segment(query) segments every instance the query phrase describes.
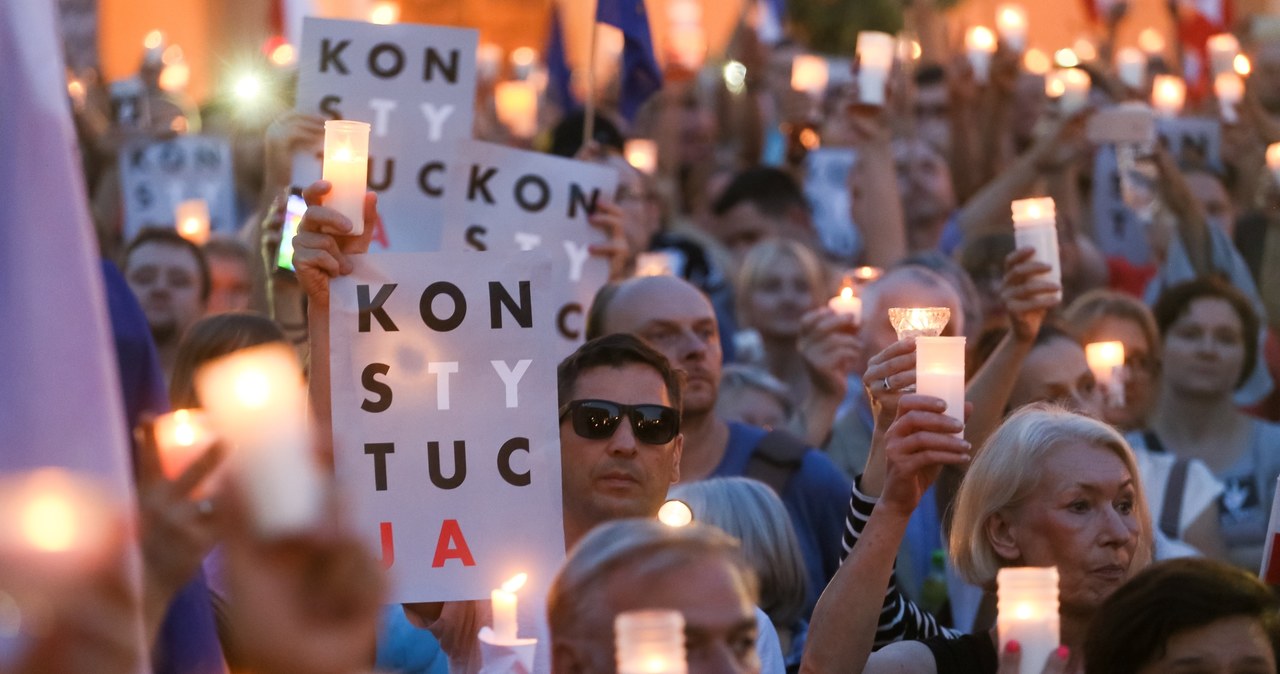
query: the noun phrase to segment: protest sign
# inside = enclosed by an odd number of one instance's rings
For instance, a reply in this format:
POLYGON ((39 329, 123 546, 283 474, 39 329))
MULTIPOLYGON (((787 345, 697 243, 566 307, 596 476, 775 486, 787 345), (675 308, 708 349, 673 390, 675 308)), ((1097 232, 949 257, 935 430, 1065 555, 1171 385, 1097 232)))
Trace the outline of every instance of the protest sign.
POLYGON ((546 307, 562 341, 555 354, 566 357, 583 339, 586 310, 598 289, 608 281, 608 261, 588 254, 589 245, 607 240, 607 236, 587 222, 600 200, 613 200, 618 180, 618 170, 607 166, 530 152, 477 141, 458 141, 456 154, 460 159, 449 174, 446 190, 446 226, 441 249, 448 251, 514 251, 545 250, 553 257, 555 273, 568 279, 566 296, 555 298, 554 307, 546 307))
MULTIPOLYGON (((368 186, 377 193, 384 228, 373 233, 372 251, 416 252, 438 250, 443 219, 443 191, 454 139, 471 138, 475 95, 477 30, 409 24, 380 25, 351 21, 308 18, 304 20, 296 110, 330 119, 347 119, 370 123, 368 186)), ((320 155, 298 156, 293 166, 293 184, 303 187, 321 178, 320 155)))
POLYGON ((848 184, 849 173, 858 157, 853 148, 819 148, 808 152, 806 159, 806 169, 804 191, 821 244, 827 252, 842 259, 853 259, 862 246, 851 214, 851 196, 848 184))
POLYGON ((186 135, 162 141, 136 141, 125 146, 120 153, 119 164, 124 216, 124 233, 127 241, 145 227, 173 227, 175 223, 175 208, 180 202, 190 199, 204 199, 209 208, 211 230, 230 234, 236 232, 240 224, 237 220, 230 145, 226 139, 214 136, 186 135))
POLYGON ((551 276, 551 259, 537 252, 478 255, 389 253, 354 256, 354 273, 334 280, 330 285, 331 377, 335 463, 338 480, 359 531, 374 543, 393 579, 392 602, 478 600, 518 572, 549 580, 564 556, 556 385, 555 326, 545 308, 562 292, 563 281, 551 276))

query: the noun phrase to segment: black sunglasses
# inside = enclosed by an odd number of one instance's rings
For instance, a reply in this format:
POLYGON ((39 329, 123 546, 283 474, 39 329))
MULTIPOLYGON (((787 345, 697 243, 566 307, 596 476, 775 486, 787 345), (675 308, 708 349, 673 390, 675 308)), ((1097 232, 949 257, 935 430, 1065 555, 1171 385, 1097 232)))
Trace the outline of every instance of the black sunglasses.
POLYGON ((573 429, 579 436, 588 439, 606 439, 612 436, 620 424, 623 414, 629 418, 633 435, 640 442, 657 445, 665 444, 673 440, 679 432, 679 415, 674 408, 656 404, 627 405, 605 400, 593 399, 573 400, 560 408, 560 421, 571 415, 573 429))

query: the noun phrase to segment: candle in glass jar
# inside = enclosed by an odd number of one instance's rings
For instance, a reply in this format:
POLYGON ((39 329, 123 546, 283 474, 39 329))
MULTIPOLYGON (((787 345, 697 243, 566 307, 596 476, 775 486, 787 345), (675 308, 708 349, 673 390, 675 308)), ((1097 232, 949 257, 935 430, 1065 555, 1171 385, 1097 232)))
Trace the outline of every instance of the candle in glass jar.
POLYGON ((622 612, 617 615, 614 622, 616 670, 619 674, 684 674, 688 671, 686 651, 685 621, 680 611, 652 609, 622 612))
POLYGON ((1019 674, 1039 674, 1050 656, 1059 648, 1059 627, 1058 574, 1056 567, 1012 567, 999 569, 997 577, 997 626, 1000 652, 1004 652, 1009 641, 1018 641, 1021 653, 1019 674))
POLYGON ((1185 103, 1186 95, 1186 85, 1182 79, 1173 75, 1160 74, 1153 77, 1152 98, 1152 105, 1162 117, 1175 117, 1179 115, 1185 103))
POLYGON ((945 415, 964 423, 965 383, 965 337, 917 336, 916 341, 916 388, 919 394, 942 399, 946 405, 945 415))
POLYGON ((829 69, 825 58, 809 54, 797 54, 792 60, 791 83, 792 89, 809 94, 812 98, 822 96, 827 86, 829 77, 829 69))
POLYGON ((655 141, 651 139, 635 138, 626 141, 624 148, 624 154, 628 163, 635 168, 647 175, 653 175, 657 168, 657 146, 655 141))
POLYGON ((322 177, 331 184, 331 190, 325 200, 325 205, 346 217, 353 225, 348 235, 355 236, 363 233, 364 221, 363 217, 365 197, 367 188, 368 151, 370 124, 348 120, 327 120, 325 124, 324 153, 322 177))
POLYGON ((829 300, 828 305, 832 310, 838 314, 851 316, 855 322, 860 322, 862 307, 862 300, 854 294, 854 289, 850 286, 846 286, 841 289, 839 294, 829 300))
MULTIPOLYGON (((1046 272, 1047 279, 1061 287, 1061 268, 1059 254, 1055 204, 1051 197, 1017 200, 1013 201, 1011 206, 1015 237, 1015 245, 1019 248, 1030 247, 1036 249, 1033 259, 1051 266, 1050 272, 1046 272)), ((1056 294, 1061 298, 1061 290, 1056 294)))
POLYGON ((865 104, 878 106, 885 104, 887 80, 894 61, 895 37, 887 33, 874 31, 862 31, 858 33, 856 47, 858 60, 857 81, 860 101, 865 104))
POLYGON ((996 24, 1000 42, 1008 47, 1011 51, 1020 53, 1025 49, 1028 23, 1026 10, 1020 5, 1014 4, 1005 4, 998 6, 996 13, 996 24))
POLYGON ((517 617, 517 607, 518 603, 516 593, 527 582, 527 574, 519 573, 503 583, 500 588, 494 589, 491 593, 491 602, 494 622, 493 629, 496 643, 512 644, 517 641, 518 624, 517 617))
POLYGON ((976 26, 968 31, 965 38, 966 54, 974 73, 975 79, 981 83, 987 82, 989 78, 991 60, 996 48, 996 41, 994 33, 988 28, 984 26, 976 26))
POLYGON ((495 89, 495 102, 498 118, 506 126, 513 136, 524 139, 533 138, 537 129, 537 91, 534 83, 526 80, 500 82, 495 89))
POLYGON ((210 234, 210 219, 209 208, 206 200, 199 198, 180 201, 175 209, 176 230, 184 238, 198 246, 204 245, 208 241, 210 234))
POLYGON ((1224 72, 1215 76, 1214 83, 1215 95, 1219 103, 1220 111, 1224 121, 1229 124, 1238 122, 1237 106, 1243 98, 1245 87, 1243 79, 1234 72, 1224 72))
POLYGON ((1131 47, 1126 47, 1116 51, 1115 62, 1116 71, 1121 82, 1131 89, 1139 90, 1143 88, 1146 79, 1147 57, 1141 50, 1131 47))
POLYGON ((1221 74, 1233 71, 1235 58, 1240 51, 1239 42, 1235 36, 1229 33, 1221 33, 1209 37, 1206 42, 1211 75, 1215 77, 1221 74))
POLYGON ((175 479, 208 449, 216 439, 205 414, 200 409, 180 409, 158 417, 154 421, 154 435, 161 468, 165 477, 171 480, 175 479))
POLYGON ((1124 407, 1125 349, 1121 341, 1109 341, 1085 344, 1086 361, 1096 380, 1103 391, 1109 405, 1113 407, 1124 407))

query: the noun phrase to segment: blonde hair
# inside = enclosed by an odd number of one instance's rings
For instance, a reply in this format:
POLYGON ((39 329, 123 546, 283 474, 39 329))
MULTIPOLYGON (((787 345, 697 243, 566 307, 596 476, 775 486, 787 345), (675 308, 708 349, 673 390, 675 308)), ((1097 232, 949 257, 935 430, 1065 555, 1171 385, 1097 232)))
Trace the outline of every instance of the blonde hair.
POLYGON ((750 308, 750 295, 765 274, 776 267, 781 260, 791 259, 796 261, 808 283, 813 307, 819 306, 825 299, 830 288, 827 271, 816 254, 805 245, 790 239, 778 238, 763 241, 752 247, 744 258, 735 280, 736 312, 742 327, 756 327, 752 319, 750 308))
POLYGON ((987 522, 993 515, 1023 503, 1037 488, 1042 472, 1041 468, 1050 453, 1070 443, 1082 443, 1112 451, 1124 464, 1133 479, 1134 511, 1139 527, 1138 548, 1129 568, 1130 575, 1135 574, 1150 562, 1152 553, 1152 528, 1149 511, 1133 452, 1120 433, 1107 424, 1050 404, 1036 403, 1024 407, 1010 415, 975 456, 961 484, 955 501, 953 525, 950 538, 950 554, 957 571, 970 583, 985 586, 993 582, 999 569, 1006 562, 995 552, 987 532, 987 522))
POLYGON ((742 477, 724 477, 677 485, 670 492, 670 497, 682 500, 689 506, 697 521, 720 528, 740 541, 743 554, 754 569, 760 584, 760 607, 776 625, 791 627, 801 616, 806 603, 808 590, 805 565, 789 515, 783 502, 770 488, 758 481, 742 477))

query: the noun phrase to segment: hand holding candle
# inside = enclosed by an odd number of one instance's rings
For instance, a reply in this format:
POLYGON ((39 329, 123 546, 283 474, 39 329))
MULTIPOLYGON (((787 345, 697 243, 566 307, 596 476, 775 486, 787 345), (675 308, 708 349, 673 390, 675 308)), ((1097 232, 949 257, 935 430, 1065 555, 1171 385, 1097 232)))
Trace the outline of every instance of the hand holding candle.
POLYGON ((349 235, 356 236, 363 233, 363 219, 365 196, 367 187, 368 151, 370 124, 347 120, 330 120, 325 122, 323 179, 331 183, 331 190, 324 204, 345 216, 353 224, 349 235))
POLYGON ((894 58, 895 38, 887 33, 871 31, 862 31, 858 34, 856 48, 858 61, 857 80, 860 100, 863 104, 880 106, 885 103, 887 82, 894 58))
POLYGON ((156 418, 153 430, 161 471, 167 479, 174 480, 211 447, 217 439, 205 414, 197 409, 180 409, 156 418))
POLYGON ((1085 346, 1086 360, 1098 383, 1102 387, 1108 405, 1116 408, 1125 406, 1124 383, 1126 374, 1125 367, 1125 352, 1124 345, 1121 341, 1094 342, 1085 346))
POLYGON ((1019 670, 1021 674, 1040 674, 1049 657, 1059 646, 1059 628, 1058 573, 1056 568, 1021 567, 999 569, 997 577, 997 628, 999 639, 999 649, 1002 653, 1010 641, 1016 641, 1020 646, 1021 654, 1019 670))
MULTIPOLYGON (((1011 203, 1015 237, 1015 245, 1019 248, 1030 247, 1036 250, 1034 259, 1052 267, 1047 274, 1049 280, 1061 287, 1061 266, 1058 245, 1055 204, 1051 197, 1016 200, 1011 203)), ((1060 290, 1056 297, 1061 298, 1060 290)))

